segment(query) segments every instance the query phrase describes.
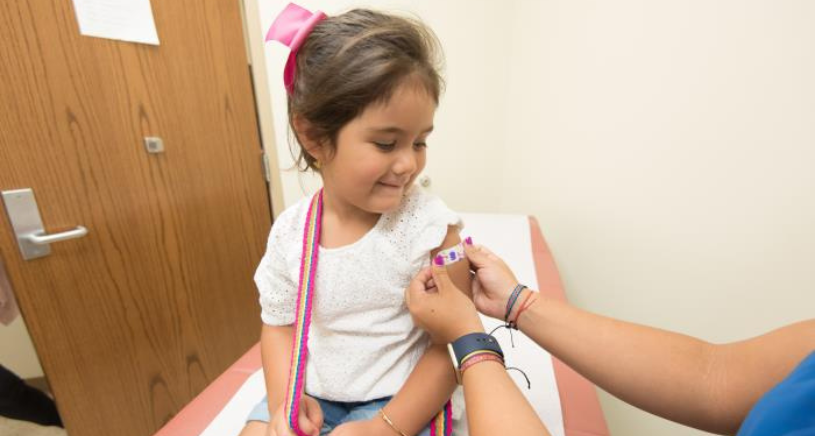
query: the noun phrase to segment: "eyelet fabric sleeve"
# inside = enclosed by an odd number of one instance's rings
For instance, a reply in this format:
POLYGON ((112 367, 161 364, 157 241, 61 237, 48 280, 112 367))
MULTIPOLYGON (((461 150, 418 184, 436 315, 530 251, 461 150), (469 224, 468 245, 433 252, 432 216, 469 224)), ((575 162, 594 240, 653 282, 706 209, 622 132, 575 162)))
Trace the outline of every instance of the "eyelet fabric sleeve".
POLYGON ((291 273, 291 261, 298 262, 287 253, 298 230, 299 209, 303 206, 299 203, 285 211, 275 222, 268 239, 266 252, 262 258, 255 273, 254 278, 259 294, 259 300, 261 308, 261 318, 264 323, 271 326, 286 326, 294 323, 297 285, 291 273))
POLYGON ((453 211, 438 197, 415 188, 417 192, 406 199, 405 213, 415 218, 409 221, 407 232, 410 236, 410 243, 409 262, 412 269, 417 271, 430 264, 429 253, 433 250, 440 248, 447 248, 441 246, 448 232, 450 226, 456 227, 460 231, 463 227, 463 223, 459 215, 453 211))

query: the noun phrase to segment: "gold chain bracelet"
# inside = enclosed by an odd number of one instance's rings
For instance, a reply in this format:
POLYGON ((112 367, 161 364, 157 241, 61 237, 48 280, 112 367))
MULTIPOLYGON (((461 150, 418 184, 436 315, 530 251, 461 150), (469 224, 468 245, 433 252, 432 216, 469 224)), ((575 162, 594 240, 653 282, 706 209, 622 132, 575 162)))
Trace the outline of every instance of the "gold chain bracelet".
POLYGON ((401 436, 408 436, 398 428, 385 413, 384 408, 379 410, 379 413, 383 420, 397 433, 401 436))

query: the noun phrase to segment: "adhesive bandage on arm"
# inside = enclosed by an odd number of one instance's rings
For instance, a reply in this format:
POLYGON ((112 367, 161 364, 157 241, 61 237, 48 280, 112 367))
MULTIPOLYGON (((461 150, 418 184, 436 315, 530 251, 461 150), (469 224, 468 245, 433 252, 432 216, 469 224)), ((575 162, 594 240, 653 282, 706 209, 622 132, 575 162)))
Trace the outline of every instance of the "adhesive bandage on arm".
POLYGON ((442 262, 440 265, 437 261, 437 265, 449 266, 466 258, 466 256, 462 242, 446 249, 444 249, 438 252, 435 259, 442 258, 442 262))

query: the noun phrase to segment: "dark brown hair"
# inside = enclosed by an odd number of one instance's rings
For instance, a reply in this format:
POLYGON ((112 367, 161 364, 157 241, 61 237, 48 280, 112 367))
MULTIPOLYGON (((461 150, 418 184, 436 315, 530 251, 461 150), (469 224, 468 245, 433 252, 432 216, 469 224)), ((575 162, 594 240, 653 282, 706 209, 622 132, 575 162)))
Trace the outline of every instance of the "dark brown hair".
POLYGON ((292 92, 288 98, 289 123, 301 148, 296 164, 303 170, 314 168, 314 158, 303 150, 303 143, 294 125, 294 117, 301 117, 309 128, 304 133, 309 140, 328 145, 333 152, 338 134, 341 128, 362 113, 369 104, 387 102, 398 87, 408 79, 414 80, 437 102, 444 86, 440 73, 440 46, 433 32, 419 21, 364 9, 355 9, 337 16, 328 17, 317 24, 304 42, 297 55, 296 73, 292 92))

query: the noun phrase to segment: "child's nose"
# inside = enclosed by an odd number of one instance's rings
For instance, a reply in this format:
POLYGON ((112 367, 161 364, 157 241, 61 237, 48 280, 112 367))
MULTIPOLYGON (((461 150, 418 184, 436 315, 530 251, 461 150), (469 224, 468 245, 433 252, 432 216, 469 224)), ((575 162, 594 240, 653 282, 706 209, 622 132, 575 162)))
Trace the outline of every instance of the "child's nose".
POLYGON ((401 175, 402 174, 411 174, 415 172, 418 165, 417 158, 414 153, 410 150, 406 150, 399 153, 395 162, 393 168, 394 173, 401 175))

